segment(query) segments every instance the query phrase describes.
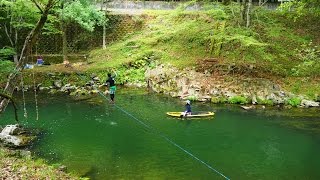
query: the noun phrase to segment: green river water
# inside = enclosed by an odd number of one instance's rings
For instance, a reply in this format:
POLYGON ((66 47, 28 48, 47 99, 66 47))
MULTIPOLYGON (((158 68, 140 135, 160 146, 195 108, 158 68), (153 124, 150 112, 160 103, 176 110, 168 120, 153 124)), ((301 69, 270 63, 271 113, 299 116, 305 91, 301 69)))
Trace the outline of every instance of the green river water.
MULTIPOLYGON (((320 119, 316 111, 311 118, 304 111, 304 115, 293 116, 296 110, 281 110, 274 109, 245 111, 238 106, 218 105, 196 102, 192 103, 193 111, 216 111, 214 118, 187 120, 168 117, 165 113, 169 111, 181 111, 185 108, 182 100, 139 90, 119 90, 116 99, 116 106, 111 104, 100 96, 87 100, 75 100, 65 95, 40 95, 38 99, 39 115, 39 121, 35 120, 36 112, 33 94, 29 94, 26 102, 28 113, 28 119, 24 119, 22 110, 19 111, 21 123, 28 127, 40 128, 41 132, 39 138, 29 149, 38 156, 48 160, 52 165, 56 163, 66 165, 69 172, 96 179, 223 179, 223 177, 184 151, 169 143, 168 139, 175 143, 223 174, 231 179, 320 179, 320 119)), ((0 126, 13 122, 13 111, 10 105, 1 117, 0 126)))

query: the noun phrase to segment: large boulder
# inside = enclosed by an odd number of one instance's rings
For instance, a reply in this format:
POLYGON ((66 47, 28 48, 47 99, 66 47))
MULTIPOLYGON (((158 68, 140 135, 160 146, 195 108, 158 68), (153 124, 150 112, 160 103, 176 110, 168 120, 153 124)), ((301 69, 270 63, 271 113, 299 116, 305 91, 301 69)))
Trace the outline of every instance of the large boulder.
POLYGON ((309 100, 306 100, 304 99, 302 100, 300 105, 304 107, 319 107, 320 103, 318 102, 313 101, 309 100))
POLYGON ((36 136, 29 133, 23 128, 19 125, 7 125, 0 133, 0 140, 3 144, 14 147, 20 147, 28 145, 34 140, 36 136))

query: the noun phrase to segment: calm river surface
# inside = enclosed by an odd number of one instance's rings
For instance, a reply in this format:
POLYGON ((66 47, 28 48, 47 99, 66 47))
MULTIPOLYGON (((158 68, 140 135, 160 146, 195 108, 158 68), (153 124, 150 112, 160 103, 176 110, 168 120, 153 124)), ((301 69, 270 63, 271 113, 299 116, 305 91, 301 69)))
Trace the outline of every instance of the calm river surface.
MULTIPOLYGON (((38 99, 39 113, 39 121, 35 120, 35 105, 32 93, 26 102, 28 113, 28 119, 23 119, 22 102, 20 102, 20 122, 28 127, 36 127, 42 130, 40 137, 29 149, 38 156, 43 158, 54 164, 62 164, 67 166, 68 171, 94 179, 223 179, 223 177, 175 146, 169 143, 164 137, 174 142, 231 179, 320 179, 320 118, 316 116, 311 117, 301 116, 289 117, 282 114, 292 114, 290 110, 260 110, 246 111, 236 106, 219 106, 208 103, 192 103, 193 111, 215 111, 216 115, 211 119, 181 120, 166 116, 166 111, 180 111, 184 109, 183 101, 178 99, 138 90, 120 90, 116 97, 116 106, 111 104, 100 96, 87 100, 75 100, 63 95, 40 95, 38 99)), ((14 123, 12 107, 8 106, 5 114, 1 116, 0 125, 14 123)))

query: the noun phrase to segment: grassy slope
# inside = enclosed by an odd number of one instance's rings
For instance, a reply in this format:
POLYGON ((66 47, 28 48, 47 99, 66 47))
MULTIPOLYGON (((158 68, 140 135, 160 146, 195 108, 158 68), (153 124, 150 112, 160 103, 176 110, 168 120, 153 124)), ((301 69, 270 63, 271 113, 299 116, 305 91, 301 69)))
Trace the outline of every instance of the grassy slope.
POLYGON ((8 150, 1 147, 0 148, 0 179, 49 179, 47 178, 54 179, 79 179, 79 178, 69 174, 67 174, 63 172, 58 170, 58 168, 52 166, 48 166, 44 161, 39 159, 37 160, 25 157, 19 157, 15 151, 8 150))
POLYGON ((232 14, 238 14, 236 6, 223 7, 219 6, 212 7, 208 6, 206 11, 196 11, 191 12, 178 10, 174 11, 152 11, 144 12, 149 16, 140 16, 140 18, 144 17, 145 27, 143 30, 134 33, 127 36, 121 40, 110 45, 106 50, 99 49, 91 51, 91 59, 92 65, 88 68, 94 71, 100 69, 108 68, 136 61, 154 59, 164 63, 169 63, 181 68, 198 66, 205 58, 215 58, 219 60, 219 64, 226 65, 232 65, 242 67, 252 66, 258 70, 258 76, 265 77, 275 80, 288 90, 293 92, 306 94, 313 98, 316 94, 320 94, 320 86, 319 80, 320 70, 314 69, 299 74, 298 77, 293 76, 293 68, 304 62, 296 55, 303 50, 302 45, 307 44, 312 40, 319 43, 320 37, 320 33, 312 31, 315 25, 309 25, 309 32, 306 28, 302 33, 301 26, 302 22, 295 22, 285 18, 277 12, 272 11, 259 10, 255 11, 252 25, 250 29, 238 26, 238 17, 232 14), (318 74, 313 77, 311 75, 315 72, 318 74), (309 83, 298 83, 302 80, 309 83), (221 44, 221 48, 219 51, 219 44, 221 44), (304 91, 308 88, 308 92, 304 91))

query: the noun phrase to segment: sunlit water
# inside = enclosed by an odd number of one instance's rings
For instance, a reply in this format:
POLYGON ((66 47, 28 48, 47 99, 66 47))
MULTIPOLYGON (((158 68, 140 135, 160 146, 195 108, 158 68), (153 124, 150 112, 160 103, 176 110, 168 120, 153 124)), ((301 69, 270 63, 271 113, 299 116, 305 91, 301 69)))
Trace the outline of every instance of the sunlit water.
MULTIPOLYGON (((253 111, 245 111, 236 106, 218 106, 207 103, 192 103, 193 110, 210 111, 216 111, 214 118, 189 120, 184 121, 166 116, 166 111, 182 111, 184 105, 181 100, 142 91, 125 91, 120 89, 116 97, 116 106, 111 104, 100 96, 84 101, 76 101, 67 96, 59 95, 46 97, 43 95, 38 97, 39 115, 39 121, 34 120, 36 115, 33 94, 29 94, 30 98, 26 101, 28 116, 27 120, 22 117, 23 111, 19 111, 21 122, 27 126, 40 128, 42 132, 37 142, 30 149, 38 156, 46 159, 51 163, 66 164, 68 171, 94 179, 223 179, 223 177, 169 142, 168 139, 172 141, 226 176, 232 179, 320 179, 320 135, 317 131, 320 119, 316 117, 290 117, 278 115, 268 115, 267 110, 253 111), (301 122, 305 125, 316 127, 303 129, 285 122, 301 122)), ((5 114, 1 116, 0 125, 14 123, 12 109, 9 105, 5 114)))

